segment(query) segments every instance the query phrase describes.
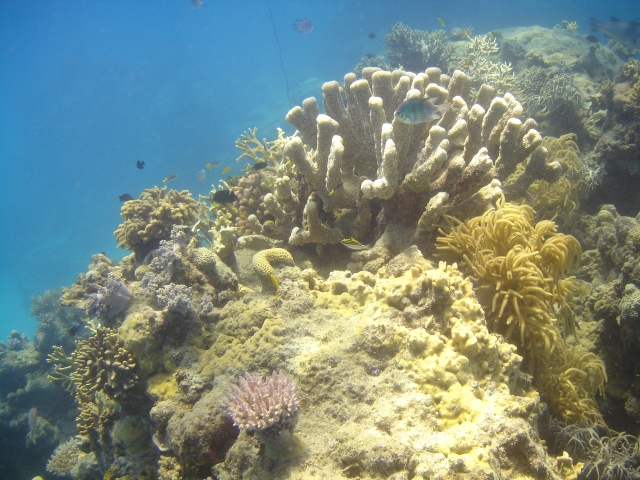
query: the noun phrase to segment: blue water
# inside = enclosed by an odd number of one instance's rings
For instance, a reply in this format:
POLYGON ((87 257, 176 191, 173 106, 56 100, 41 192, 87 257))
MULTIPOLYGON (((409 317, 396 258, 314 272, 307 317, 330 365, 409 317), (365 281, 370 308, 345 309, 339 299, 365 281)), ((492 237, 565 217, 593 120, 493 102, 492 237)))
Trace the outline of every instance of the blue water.
MULTIPOLYGON (((244 164, 236 161, 235 141, 247 128, 258 127, 258 137, 274 138, 278 125, 291 132, 284 119, 289 108, 284 78, 266 0, 206 0, 204 9, 194 10, 188 0, 66 1, 0 1, 0 227, 0 340, 14 328, 32 335, 37 323, 28 315, 31 296, 72 283, 91 261, 91 255, 103 251, 115 259, 128 253, 118 249, 112 233, 120 223, 118 196, 126 192, 135 197, 173 172, 179 176, 169 187, 205 195, 220 177, 220 169, 228 164, 236 174, 244 164), (210 161, 222 161, 222 167, 207 172, 207 181, 198 183, 194 174, 210 161), (135 169, 136 159, 147 162, 144 170, 135 169)), ((632 19, 637 13, 638 1, 566 1, 526 2, 345 0, 299 1, 271 0, 271 10, 280 41, 293 106, 309 96, 319 96, 322 82, 342 79, 366 53, 383 54, 384 36, 398 20, 423 31, 438 28, 437 17, 445 19, 447 27, 472 25, 477 34, 506 27, 539 25, 550 28, 564 19, 578 22, 581 33, 588 33, 588 17, 632 19), (291 23, 306 16, 316 25, 308 36, 295 32, 291 23), (366 37, 372 32, 378 36, 373 41, 366 37)))

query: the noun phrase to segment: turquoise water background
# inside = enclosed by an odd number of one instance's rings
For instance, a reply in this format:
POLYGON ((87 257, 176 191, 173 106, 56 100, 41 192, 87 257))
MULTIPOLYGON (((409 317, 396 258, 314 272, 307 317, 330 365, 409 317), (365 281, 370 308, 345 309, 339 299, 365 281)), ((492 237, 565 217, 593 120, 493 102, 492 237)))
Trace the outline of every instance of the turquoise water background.
MULTIPOLYGON (((277 46, 266 0, 205 0, 205 7, 195 11, 188 0, 154 1, 49 1, 0 1, 0 193, 0 339, 5 339, 13 328, 32 336, 37 324, 29 314, 30 298, 46 290, 72 284, 80 272, 85 272, 94 253, 105 252, 110 258, 120 258, 129 252, 117 249, 113 232, 120 222, 118 196, 127 192, 135 197, 173 173, 179 174, 169 188, 188 189, 196 196, 208 193, 226 164, 237 174, 245 162, 236 162, 235 140, 248 128, 258 127, 258 137, 275 138, 277 126, 293 131, 284 120, 289 107, 277 46), (207 173, 206 182, 198 182, 194 174, 215 160, 223 165, 207 173), (145 170, 136 170, 136 159, 146 162, 145 170)), ((502 1, 289 1, 271 0, 273 19, 279 38, 293 106, 310 96, 320 97, 322 82, 342 79, 366 53, 384 54, 384 35, 399 21, 424 31, 440 28, 436 18, 444 18, 447 27, 471 25, 477 34, 508 27, 538 25, 551 28, 565 19, 579 23, 579 33, 587 34, 590 15, 604 21, 611 15, 630 21, 637 13, 639 2, 570 1, 524 2, 502 1), (292 23, 306 16, 316 27, 306 36, 293 30, 292 23)))

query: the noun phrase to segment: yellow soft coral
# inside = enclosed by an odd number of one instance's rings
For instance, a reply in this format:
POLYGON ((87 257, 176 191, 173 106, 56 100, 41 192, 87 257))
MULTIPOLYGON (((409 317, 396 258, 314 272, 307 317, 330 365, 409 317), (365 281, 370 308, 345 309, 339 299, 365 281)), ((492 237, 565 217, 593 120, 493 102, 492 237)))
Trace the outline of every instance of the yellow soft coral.
POLYGON ((254 270, 261 280, 263 285, 263 293, 265 290, 274 289, 276 298, 279 294, 279 283, 275 275, 275 271, 269 262, 283 262, 292 264, 294 263, 292 255, 286 250, 282 248, 273 248, 271 249, 263 250, 257 253, 253 256, 252 263, 254 270))
POLYGON ((446 232, 440 229, 439 249, 454 253, 472 273, 477 284, 476 291, 491 327, 519 346, 529 372, 533 374, 537 385, 557 414, 566 421, 576 421, 587 418, 599 423, 604 423, 592 397, 601 390, 606 378, 603 363, 592 354, 584 355, 576 359, 568 350, 563 337, 574 332, 574 321, 571 306, 577 286, 575 279, 567 276, 580 260, 582 247, 574 237, 557 232, 555 223, 548 221, 534 222, 535 212, 528 206, 505 203, 502 198, 497 204, 497 208, 463 223, 449 217, 444 217, 451 227, 446 232))
MULTIPOLYGON (((528 189, 529 199, 527 203, 536 211, 536 218, 553 218, 562 213, 569 214, 577 210, 579 206, 579 197, 590 187, 585 180, 584 168, 579 149, 576 143, 577 138, 575 134, 569 133, 558 138, 552 137, 543 137, 542 144, 549 152, 548 162, 557 161, 562 167, 563 175, 554 184, 541 179, 534 181, 528 189)), ((519 165, 515 173, 504 183, 508 184, 514 181, 524 170, 526 163, 519 165)))

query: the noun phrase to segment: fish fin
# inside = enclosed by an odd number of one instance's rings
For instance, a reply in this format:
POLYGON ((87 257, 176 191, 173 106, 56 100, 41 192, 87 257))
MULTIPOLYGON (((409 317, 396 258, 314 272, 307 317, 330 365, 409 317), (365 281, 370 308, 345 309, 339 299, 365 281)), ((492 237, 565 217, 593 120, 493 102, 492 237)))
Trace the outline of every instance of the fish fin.
POLYGON ((617 18, 613 16, 611 16, 610 19, 610 21, 614 22, 618 22, 621 21, 617 18))
POLYGON ((450 107, 452 102, 450 101, 437 105, 434 105, 434 106, 438 112, 448 111, 450 107))
POLYGON ((591 31, 598 31, 599 23, 594 17, 591 17, 590 20, 590 25, 591 31))

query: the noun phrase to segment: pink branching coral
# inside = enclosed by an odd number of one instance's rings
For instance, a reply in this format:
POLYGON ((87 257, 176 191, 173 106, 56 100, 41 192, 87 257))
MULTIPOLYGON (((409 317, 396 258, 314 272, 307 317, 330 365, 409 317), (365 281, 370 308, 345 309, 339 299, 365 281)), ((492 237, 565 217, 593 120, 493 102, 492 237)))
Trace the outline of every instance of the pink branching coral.
POLYGON ((245 371, 244 377, 239 377, 238 385, 232 385, 232 391, 227 396, 225 403, 228 412, 237 427, 251 431, 262 431, 271 427, 291 430, 297 422, 299 407, 296 396, 297 386, 284 374, 274 371, 271 377, 264 378, 259 375, 252 375, 245 371))

